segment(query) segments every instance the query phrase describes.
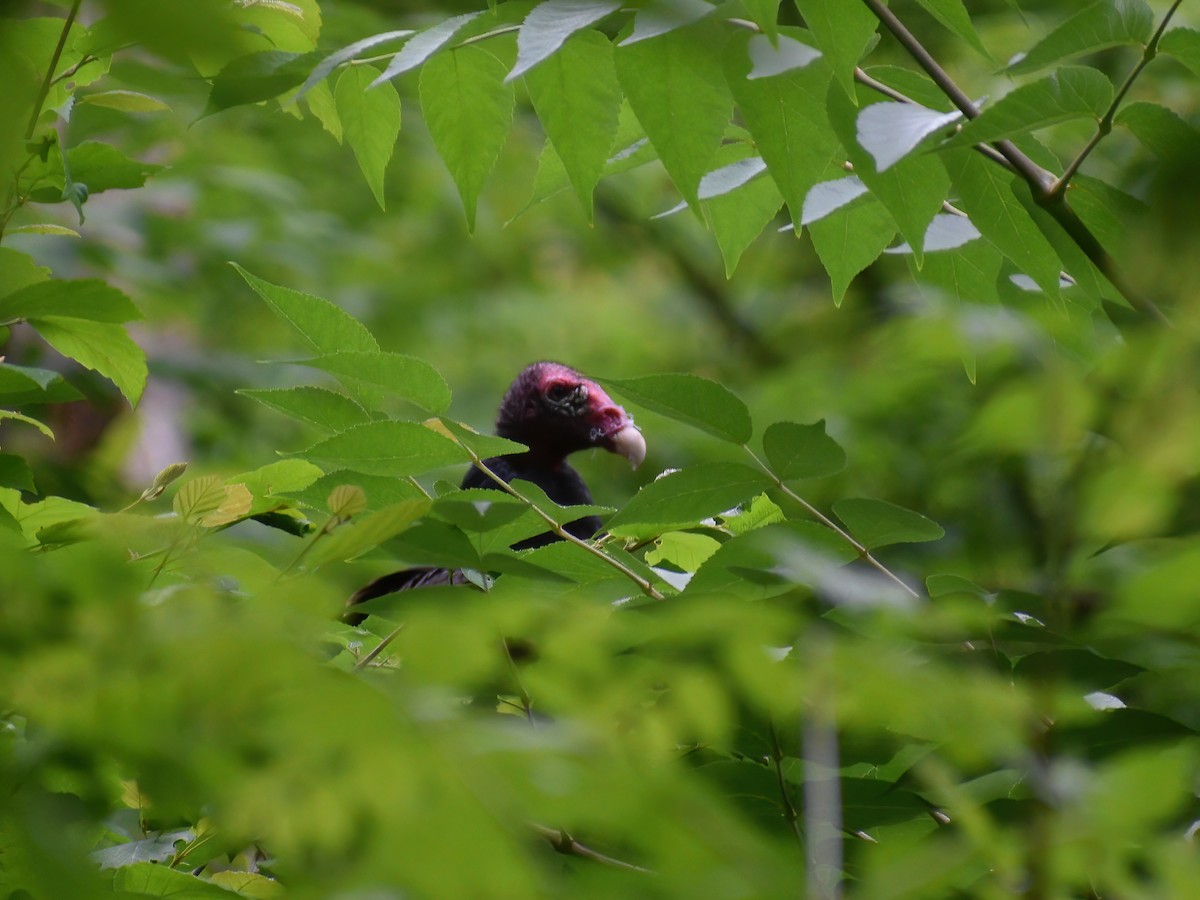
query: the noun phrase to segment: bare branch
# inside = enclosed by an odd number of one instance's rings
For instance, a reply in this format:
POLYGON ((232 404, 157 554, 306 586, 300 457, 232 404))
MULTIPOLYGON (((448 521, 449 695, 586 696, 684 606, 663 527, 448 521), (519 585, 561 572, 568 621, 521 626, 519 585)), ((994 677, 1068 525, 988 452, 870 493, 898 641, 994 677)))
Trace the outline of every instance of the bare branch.
POLYGON ((654 874, 652 870, 602 854, 580 843, 564 830, 551 828, 535 823, 530 823, 530 827, 549 842, 560 853, 581 857, 606 866, 647 874, 654 874))

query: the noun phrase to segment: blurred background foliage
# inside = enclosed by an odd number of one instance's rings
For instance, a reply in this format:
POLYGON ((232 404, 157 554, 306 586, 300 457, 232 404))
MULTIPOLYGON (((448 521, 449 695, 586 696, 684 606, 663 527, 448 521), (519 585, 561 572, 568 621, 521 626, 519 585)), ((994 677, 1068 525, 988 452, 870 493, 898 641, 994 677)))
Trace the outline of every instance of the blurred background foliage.
MULTIPOLYGON (((513 130, 482 196, 474 234, 421 121, 415 75, 396 80, 404 115, 380 210, 353 157, 306 111, 273 100, 205 115, 210 85, 181 60, 198 57, 220 4, 198 4, 182 24, 151 3, 113 0, 106 10, 149 48, 116 55, 103 87, 152 93, 170 109, 136 114, 81 103, 70 118, 70 143, 98 139, 163 168, 141 189, 92 196, 82 228, 67 204, 22 209, 13 225, 52 221, 80 230, 81 238, 12 233, 4 241, 65 278, 99 277, 123 289, 146 315, 133 332, 149 359, 150 385, 134 411, 110 387, 14 329, 3 351, 11 362, 66 369, 88 398, 47 412, 59 440, 7 423, 3 447, 28 459, 39 491, 116 511, 172 461, 228 477, 313 443, 314 434, 235 391, 298 383, 296 369, 257 363, 302 355, 293 334, 247 287, 228 260, 270 281, 329 298, 367 324, 383 348, 428 360, 455 390, 450 415, 486 432, 503 388, 526 362, 549 357, 602 377, 680 370, 722 382, 746 402, 757 424, 824 421, 850 459, 842 473, 806 485, 805 498, 826 511, 839 497, 870 496, 918 510, 946 527, 943 540, 881 551, 893 570, 969 578, 921 614, 826 612, 812 592, 765 589, 758 605, 713 592, 688 605, 608 614, 612 583, 558 590, 519 581, 491 596, 417 599, 395 644, 404 669, 355 681, 353 633, 329 628, 343 597, 388 559, 275 580, 295 548, 285 537, 248 523, 206 540, 190 563, 194 582, 170 580, 146 595, 144 574, 103 539, 28 556, 2 531, 0 659, 4 815, 0 867, 9 886, 53 898, 171 890, 136 865, 115 880, 92 874, 95 847, 158 839, 145 858, 247 873, 258 841, 294 896, 470 896, 789 896, 801 891, 805 867, 776 803, 776 777, 804 787, 798 727, 779 737, 765 722, 834 714, 841 729, 843 826, 877 841, 850 862, 860 896, 1187 896, 1200 873, 1194 844, 1200 672, 1197 513, 1200 251, 1195 157, 1151 154, 1121 129, 1102 142, 1085 171, 1147 203, 1127 225, 1132 280, 1172 316, 1172 329, 1113 308, 1085 315, 1013 289, 1003 305, 952 305, 912 284, 904 257, 884 256, 855 280, 839 308, 809 240, 767 227, 728 280, 715 242, 696 216, 650 219, 678 198, 657 162, 601 182, 592 225, 569 190, 526 209, 544 136, 522 91, 513 130), (561 856, 523 826, 528 821, 596 837, 607 852, 660 871, 657 879, 561 856), (447 713, 448 701, 521 691, 557 722, 530 731, 515 717, 447 713), (496 644, 503 634, 527 635, 543 656, 517 679, 496 644), (1082 694, 1109 689, 1130 708, 1099 714, 1082 694), (793 646, 790 666, 767 663, 761 646, 793 646), (1005 650, 966 654, 961 634, 1005 650)), ((619 507, 661 469, 732 458, 736 451, 652 411, 636 410, 651 454, 637 473, 605 453, 578 460, 599 503, 619 507)), ((475 5, 326 1, 319 8, 322 53, 384 30, 428 25, 475 5)), ((971 3, 972 20, 996 60, 1006 60, 1075 9, 1069 2, 971 3)), ((973 97, 1003 92, 1008 84, 907 0, 890 4, 973 97)), ((1200 104, 1193 74, 1165 57, 1146 70, 1130 97, 1165 103, 1195 126, 1200 104)), ((1089 133, 1071 122, 1042 137, 1066 161, 1089 133)), ((4 16, 61 16, 63 4, 7 1, 4 16)), ((1133 55, 1118 47, 1093 62, 1121 74, 1133 55)), ((908 64, 887 36, 871 62, 908 64)), ((1200 25, 1185 3, 1176 23, 1200 25)))

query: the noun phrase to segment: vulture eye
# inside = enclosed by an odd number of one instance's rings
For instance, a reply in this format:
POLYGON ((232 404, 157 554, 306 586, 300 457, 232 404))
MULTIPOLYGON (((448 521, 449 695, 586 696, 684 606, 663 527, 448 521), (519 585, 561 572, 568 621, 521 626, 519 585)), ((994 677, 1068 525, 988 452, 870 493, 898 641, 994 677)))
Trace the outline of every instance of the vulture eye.
POLYGON ((569 394, 571 389, 565 384, 561 383, 556 383, 550 387, 547 393, 548 399, 556 403, 561 402, 566 399, 569 394))

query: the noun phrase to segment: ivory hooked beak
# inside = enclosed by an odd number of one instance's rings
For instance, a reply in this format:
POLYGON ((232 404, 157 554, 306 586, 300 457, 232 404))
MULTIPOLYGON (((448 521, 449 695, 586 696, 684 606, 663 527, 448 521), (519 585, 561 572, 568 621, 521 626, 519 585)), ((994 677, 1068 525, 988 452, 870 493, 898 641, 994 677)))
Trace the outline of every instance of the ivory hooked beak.
POLYGON ((635 470, 644 461, 647 450, 646 443, 639 429, 631 423, 625 426, 611 437, 612 445, 612 451, 626 458, 635 470))

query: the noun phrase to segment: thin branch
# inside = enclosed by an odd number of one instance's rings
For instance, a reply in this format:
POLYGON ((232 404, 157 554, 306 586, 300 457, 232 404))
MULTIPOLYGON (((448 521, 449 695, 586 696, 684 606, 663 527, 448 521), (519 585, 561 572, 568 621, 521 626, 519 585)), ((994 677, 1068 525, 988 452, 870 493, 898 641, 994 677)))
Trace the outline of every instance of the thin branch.
POLYGON ((583 540, 568 532, 563 525, 514 488, 487 466, 483 459, 471 449, 466 447, 476 467, 495 482, 503 490, 533 510, 551 529, 560 538, 574 544, 609 565, 637 585, 642 592, 654 600, 664 600, 663 596, 650 581, 637 574, 618 560, 608 555, 591 543, 583 540))
MULTIPOLYGON (((975 103, 962 91, 945 70, 921 43, 881 0, 863 0, 883 25, 914 59, 958 109, 969 119, 977 118, 980 112, 975 103)), ((996 141, 994 147, 1030 185, 1038 190, 1045 190, 1053 176, 1040 167, 1009 141, 996 141)))
POLYGON ((60 60, 68 36, 79 10, 82 0, 74 0, 65 20, 46 72, 36 101, 32 108, 30 118, 25 135, 26 142, 32 139, 39 118, 51 86, 54 72, 60 60))
POLYGON ((354 671, 360 671, 368 665, 379 656, 382 651, 395 639, 404 628, 407 623, 400 623, 390 632, 370 651, 360 660, 354 665, 354 671))
POLYGON ((449 49, 457 49, 487 40, 502 35, 519 31, 522 25, 509 25, 500 27, 491 31, 469 37, 449 49))
POLYGON ((537 833, 544 838, 560 853, 581 857, 606 866, 647 874, 654 874, 652 870, 605 855, 591 849, 575 840, 566 830, 550 828, 536 823, 529 823, 531 828, 537 833))
POLYGON ((51 84, 56 84, 73 76, 82 68, 91 63, 99 61, 99 57, 87 54, 78 62, 61 73, 61 74, 54 78, 51 84))
POLYGON ((1175 12, 1181 4, 1183 0, 1175 0, 1149 42, 1145 47, 1141 58, 1129 73, 1115 95, 1109 107, 1098 123, 1097 130, 1085 146, 1067 167, 1064 173, 1046 190, 1049 197, 1056 198, 1063 195, 1070 182, 1084 162, 1102 139, 1110 133, 1119 107, 1135 81, 1144 69, 1157 55, 1159 43, 1175 12))
POLYGON ((743 448, 760 468, 784 494, 801 506, 821 524, 833 531, 854 548, 859 557, 914 598, 921 598, 920 594, 875 558, 866 546, 861 543, 805 499, 791 490, 773 470, 747 445, 743 444, 743 448))
POLYGON ((784 816, 792 830, 803 852, 807 852, 807 847, 801 823, 801 817, 791 796, 782 769, 782 762, 784 755, 774 723, 770 721, 768 725, 771 742, 770 751, 770 757, 784 811, 784 816))
MULTIPOLYGON (((1069 205, 1062 192, 1054 193, 1054 187, 1059 180, 1036 164, 1011 142, 1001 140, 993 145, 1030 188, 1035 202, 1049 214, 1118 292, 1134 309, 1170 327, 1170 319, 1148 298, 1143 296, 1127 282, 1114 261, 1097 238, 1069 205)), ((969 119, 977 118, 980 111, 920 42, 887 7, 882 0, 862 0, 865 4, 963 114, 969 119)), ((1176 0, 1172 12, 1182 1, 1176 0)))
MULTIPOLYGON (((862 69, 856 67, 854 74, 855 80, 867 87, 894 101, 914 105, 919 105, 915 100, 901 92, 873 78, 862 69)), ((1000 151, 988 144, 977 144, 972 148, 993 162, 1015 172, 1014 167, 1000 151)))

